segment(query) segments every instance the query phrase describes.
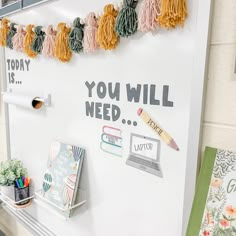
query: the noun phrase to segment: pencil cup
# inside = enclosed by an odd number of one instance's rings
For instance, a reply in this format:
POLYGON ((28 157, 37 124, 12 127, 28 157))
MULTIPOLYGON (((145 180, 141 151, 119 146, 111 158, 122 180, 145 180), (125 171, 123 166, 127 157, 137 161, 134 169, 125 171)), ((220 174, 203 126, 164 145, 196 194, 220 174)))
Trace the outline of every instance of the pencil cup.
POLYGON ((23 201, 25 199, 29 198, 30 196, 29 186, 23 188, 19 188, 15 187, 15 202, 19 202, 20 203, 16 203, 16 205, 21 206, 29 203, 30 201, 30 199, 23 201))

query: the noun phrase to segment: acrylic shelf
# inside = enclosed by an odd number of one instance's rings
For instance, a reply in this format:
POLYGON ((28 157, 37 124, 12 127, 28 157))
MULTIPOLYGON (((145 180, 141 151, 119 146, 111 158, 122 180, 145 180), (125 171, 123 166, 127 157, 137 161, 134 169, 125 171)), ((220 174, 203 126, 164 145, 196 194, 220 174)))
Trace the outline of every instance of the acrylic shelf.
MULTIPOLYGON (((35 195, 34 202, 39 203, 37 204, 41 205, 49 210, 54 212, 54 213, 58 215, 58 214, 64 218, 64 219, 68 219, 70 211, 76 208, 78 208, 83 205, 87 202, 87 200, 83 200, 73 205, 71 205, 64 207, 65 208, 59 206, 53 202, 43 196, 43 190, 41 189, 37 191, 36 190, 35 195)), ((79 195, 83 195, 82 192, 84 192, 84 191, 80 189, 78 192, 79 195)))

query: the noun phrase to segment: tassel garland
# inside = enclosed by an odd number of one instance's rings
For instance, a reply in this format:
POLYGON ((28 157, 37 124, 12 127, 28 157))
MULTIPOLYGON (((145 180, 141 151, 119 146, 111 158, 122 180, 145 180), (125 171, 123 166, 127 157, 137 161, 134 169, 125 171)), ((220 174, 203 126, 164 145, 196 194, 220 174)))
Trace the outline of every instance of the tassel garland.
POLYGON ((26 34, 24 40, 24 51, 29 57, 34 58, 37 56, 37 52, 36 54, 33 50, 32 52, 31 46, 33 41, 35 37, 35 32, 34 34, 33 29, 34 25, 31 25, 31 24, 26 27, 26 34))
POLYGON ((151 32, 155 30, 159 27, 170 29, 176 28, 179 25, 184 26, 187 15, 187 0, 142 0, 140 6, 138 15, 136 11, 138 0, 123 0, 123 7, 118 11, 113 4, 107 4, 104 8, 102 16, 97 17, 94 12, 89 13, 84 21, 78 17, 74 20, 72 29, 65 23, 58 23, 57 30, 56 32, 51 24, 45 30, 40 26, 35 27, 31 24, 26 27, 12 23, 6 18, 0 19, 0 46, 7 47, 21 52, 25 52, 29 57, 34 58, 41 53, 45 56, 50 58, 54 57, 63 62, 69 62, 73 52, 78 53, 82 52, 87 53, 92 53, 101 48, 107 50, 111 50, 116 48, 119 42, 120 37, 130 37, 139 30, 142 32, 151 32))
POLYGON ((17 32, 16 27, 15 29, 16 24, 15 23, 11 23, 10 26, 10 30, 7 35, 7 39, 6 43, 8 48, 13 49, 13 46, 12 39, 15 35, 17 32))
POLYGON ((42 53, 43 55, 51 58, 55 56, 55 43, 56 35, 56 31, 53 30, 53 26, 51 25, 50 24, 47 28, 46 33, 45 40, 44 38, 42 53))
POLYGON ((59 60, 63 62, 67 62, 70 61, 71 57, 72 57, 72 53, 69 47, 69 34, 71 30, 70 28, 66 27, 66 24, 64 23, 59 23, 58 26, 58 32, 56 37, 55 46, 55 55, 59 60))
POLYGON ((99 24, 97 34, 97 43, 98 41, 100 47, 106 50, 110 50, 116 48, 117 44, 118 44, 119 38, 114 29, 117 15, 118 15, 118 11, 115 10, 113 4, 109 4, 104 7, 104 12, 103 16, 99 19, 99 24))
POLYGON ((95 13, 91 12, 93 13, 89 13, 87 17, 86 16, 84 32, 83 44, 83 48, 85 53, 91 53, 95 52, 98 48, 99 47, 97 42, 96 40, 96 36, 98 28, 98 21, 96 17, 95 13))
POLYGON ((143 32, 154 31, 158 26, 158 20, 157 22, 158 16, 159 16, 161 11, 160 6, 160 0, 143 0, 140 7, 138 23, 139 25, 139 30, 143 32))
POLYGON ((13 47, 15 50, 23 52, 24 46, 24 40, 26 33, 23 28, 25 27, 22 25, 18 26, 18 28, 16 34, 13 36, 12 41, 13 47))
POLYGON ((79 17, 75 19, 73 23, 73 28, 69 35, 69 46, 72 52, 78 53, 82 51, 83 49, 83 45, 82 45, 84 34, 84 25, 80 23, 81 19, 79 17))
POLYGON ((0 46, 6 46, 7 39, 7 35, 10 29, 9 25, 8 27, 9 20, 5 18, 3 18, 1 22, 0 35, 0 46))
POLYGON ((42 26, 36 26, 34 32, 35 30, 35 37, 32 43, 31 47, 32 51, 33 51, 37 54, 40 54, 42 50, 43 44, 45 37, 45 32, 42 31, 42 26))
POLYGON ((137 5, 138 1, 136 0, 124 0, 124 5, 122 9, 120 11, 117 17, 115 28, 116 33, 121 37, 128 37, 132 35, 137 31, 138 27, 138 17, 136 12, 135 9, 137 5))
POLYGON ((159 20, 160 26, 161 26, 168 29, 173 28, 174 28, 178 25, 182 25, 183 27, 186 18, 187 16, 187 7, 186 0, 161 0, 161 14, 159 18, 159 20))

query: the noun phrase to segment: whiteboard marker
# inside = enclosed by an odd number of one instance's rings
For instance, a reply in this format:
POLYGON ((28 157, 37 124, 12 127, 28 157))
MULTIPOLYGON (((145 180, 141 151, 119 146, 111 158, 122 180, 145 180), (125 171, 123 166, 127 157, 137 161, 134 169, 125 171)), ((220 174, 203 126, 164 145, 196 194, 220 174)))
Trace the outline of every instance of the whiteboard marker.
POLYGON ((179 151, 179 149, 173 138, 165 131, 154 121, 151 118, 142 108, 139 108, 137 112, 137 113, 147 125, 153 129, 155 133, 157 133, 164 142, 169 146, 177 151, 179 151))

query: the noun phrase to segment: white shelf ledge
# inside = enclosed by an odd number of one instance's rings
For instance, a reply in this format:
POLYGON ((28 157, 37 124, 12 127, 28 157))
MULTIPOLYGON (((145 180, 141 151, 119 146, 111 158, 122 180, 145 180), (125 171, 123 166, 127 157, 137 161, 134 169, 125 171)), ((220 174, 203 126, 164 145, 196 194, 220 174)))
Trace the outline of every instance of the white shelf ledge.
MULTIPOLYGON (((41 189, 35 192, 35 194, 34 202, 35 202, 41 205, 45 208, 51 211, 67 220, 69 217, 69 215, 70 211, 76 208, 78 208, 83 205, 88 201, 86 200, 80 201, 80 202, 73 205, 71 205, 64 207, 65 208, 59 206, 53 202, 49 200, 43 196, 43 192, 41 189)), ((82 190, 80 190, 78 194, 81 194, 82 190)))

